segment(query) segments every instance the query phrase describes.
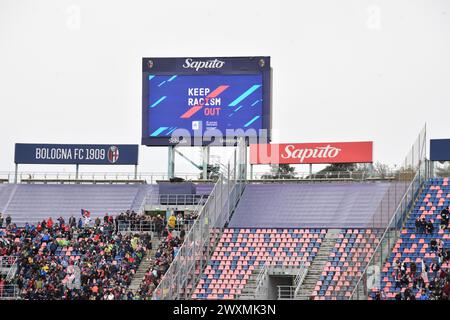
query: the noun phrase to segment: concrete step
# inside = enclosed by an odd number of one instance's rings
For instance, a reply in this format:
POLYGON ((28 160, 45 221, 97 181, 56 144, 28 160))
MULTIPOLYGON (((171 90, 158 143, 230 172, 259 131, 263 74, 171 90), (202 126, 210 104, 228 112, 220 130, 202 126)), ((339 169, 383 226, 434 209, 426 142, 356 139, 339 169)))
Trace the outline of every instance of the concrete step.
POLYGON ((311 265, 308 269, 308 272, 296 297, 296 299, 304 300, 308 300, 321 274, 324 267, 328 260, 329 255, 335 244, 339 234, 341 230, 329 230, 328 231, 311 265))
POLYGON ((128 289, 134 293, 136 293, 139 289, 144 277, 150 266, 152 262, 156 252, 158 248, 161 243, 161 239, 154 237, 152 239, 152 249, 147 251, 142 260, 137 271, 136 272, 133 276, 132 280, 128 289))
POLYGON ((239 300, 253 300, 255 299, 255 295, 254 293, 256 289, 257 285, 257 281, 256 281, 259 275, 260 271, 259 269, 254 269, 250 275, 246 285, 241 292, 241 294, 236 298, 239 300))

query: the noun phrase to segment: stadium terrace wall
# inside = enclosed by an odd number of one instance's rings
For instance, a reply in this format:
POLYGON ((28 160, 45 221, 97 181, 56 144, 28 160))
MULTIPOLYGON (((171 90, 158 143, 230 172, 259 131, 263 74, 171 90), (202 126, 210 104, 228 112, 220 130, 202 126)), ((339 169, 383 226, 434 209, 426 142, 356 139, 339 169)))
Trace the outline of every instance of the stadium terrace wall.
POLYGON ((280 183, 264 184, 248 184, 229 225, 230 228, 365 228, 369 227, 385 228, 389 220, 387 216, 383 221, 374 220, 378 204, 383 199, 388 189, 396 183, 383 182, 339 183, 284 184, 280 183))

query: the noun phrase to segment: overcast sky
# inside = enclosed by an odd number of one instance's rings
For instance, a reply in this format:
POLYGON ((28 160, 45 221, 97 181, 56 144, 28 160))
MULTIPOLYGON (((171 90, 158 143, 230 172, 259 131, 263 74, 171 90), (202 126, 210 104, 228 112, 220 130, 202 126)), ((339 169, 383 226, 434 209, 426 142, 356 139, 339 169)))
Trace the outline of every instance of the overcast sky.
MULTIPOLYGON (((240 56, 271 55, 273 71, 273 116, 274 142, 314 142, 374 140, 374 160, 392 164, 400 162, 423 125, 427 123, 429 138, 450 138, 450 1, 446 0, 301 0, 293 1, 239 0, 142 1, 82 0, 0 0, 0 171, 13 171, 14 142, 56 143, 140 143, 141 127, 141 58, 170 56, 240 56)), ((140 171, 166 172, 167 148, 140 147, 140 171)), ((74 170, 70 167, 43 166, 39 167, 23 166, 28 170, 74 170)), ((177 172, 191 171, 192 167, 183 160, 177 161, 177 172)), ((198 158, 199 150, 187 152, 198 158)), ((105 170, 91 167, 83 170, 105 170)), ((123 171, 132 168, 114 168, 123 171)))

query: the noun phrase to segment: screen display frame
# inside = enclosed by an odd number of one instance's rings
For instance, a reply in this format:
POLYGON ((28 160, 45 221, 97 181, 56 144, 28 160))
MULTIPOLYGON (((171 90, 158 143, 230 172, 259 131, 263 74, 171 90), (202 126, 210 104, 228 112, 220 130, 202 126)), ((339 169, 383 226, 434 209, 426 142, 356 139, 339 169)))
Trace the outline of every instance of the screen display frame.
MULTIPOLYGON (((179 58, 142 58, 142 127, 141 144, 148 146, 172 146, 176 145, 185 146, 199 145, 199 137, 191 137, 190 142, 185 139, 181 139, 184 141, 177 141, 168 137, 151 137, 148 135, 149 129, 148 117, 149 95, 149 87, 148 82, 149 75, 171 75, 175 74, 180 75, 238 75, 260 74, 262 77, 262 117, 261 121, 262 125, 261 129, 265 130, 266 134, 264 137, 258 137, 260 143, 270 143, 271 123, 271 76, 270 57, 260 56, 256 57, 211 57, 195 58, 191 57, 179 58)), ((202 146, 212 145, 235 145, 237 142, 237 137, 231 137, 225 136, 219 141, 212 139, 200 139, 202 146)), ((250 139, 245 137, 248 145, 250 139)))

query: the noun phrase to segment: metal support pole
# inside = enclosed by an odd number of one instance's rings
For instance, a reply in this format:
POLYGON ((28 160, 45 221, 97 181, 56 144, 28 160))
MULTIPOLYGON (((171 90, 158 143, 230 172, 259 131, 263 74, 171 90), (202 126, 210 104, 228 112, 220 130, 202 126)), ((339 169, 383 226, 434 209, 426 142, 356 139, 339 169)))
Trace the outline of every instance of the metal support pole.
POLYGON ((309 176, 311 181, 312 179, 312 171, 313 173, 312 168, 312 164, 309 164, 309 176))
POLYGON ((135 165, 134 172, 134 179, 137 180, 137 173, 138 167, 139 166, 135 165))
MULTIPOLYGON (((227 167, 227 199, 228 204, 227 213, 227 221, 231 220, 230 219, 230 203, 231 199, 230 190, 230 165, 228 162, 227 167)), ((224 176, 220 177, 223 178, 223 177, 224 176)))
POLYGON ((79 164, 76 164, 76 172, 75 179, 78 184, 79 170, 79 164))
POLYGON ((249 164, 249 154, 248 149, 249 149, 246 143, 245 138, 244 140, 244 145, 245 161, 245 181, 247 181, 248 177, 248 173, 247 169, 249 164))
POLYGON ((169 179, 174 178, 175 172, 174 174, 175 166, 175 146, 169 146, 168 149, 168 177, 169 179))
POLYGON ((208 179, 207 174, 207 168, 209 163, 210 147, 208 146, 204 146, 202 151, 203 151, 202 161, 203 161, 202 167, 203 169, 203 175, 202 175, 204 180, 206 180, 208 179))
POLYGON ((253 164, 250 164, 250 180, 253 180, 253 164))
POLYGON ((15 166, 15 170, 14 183, 17 184, 18 172, 18 165, 16 162, 15 166))
POLYGON ((234 167, 233 180, 236 181, 236 177, 237 165, 237 160, 236 162, 237 154, 237 150, 235 146, 234 151, 234 167))
POLYGON ((247 145, 245 139, 243 139, 242 142, 243 143, 242 146, 243 164, 243 180, 246 181, 247 179, 247 145))
MULTIPOLYGON (((219 194, 219 210, 218 217, 215 219, 217 222, 218 218, 222 218, 221 222, 220 220, 221 225, 223 225, 223 223, 228 223, 228 220, 224 220, 228 217, 226 215, 224 218, 222 214, 223 210, 223 188, 223 178, 222 176, 219 180, 220 191, 219 194)), ((208 242, 209 244, 209 241, 208 242)))
POLYGON ((431 163, 430 168, 431 166, 430 173, 430 177, 434 177, 433 178, 435 177, 435 161, 431 161, 431 163))

